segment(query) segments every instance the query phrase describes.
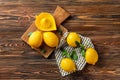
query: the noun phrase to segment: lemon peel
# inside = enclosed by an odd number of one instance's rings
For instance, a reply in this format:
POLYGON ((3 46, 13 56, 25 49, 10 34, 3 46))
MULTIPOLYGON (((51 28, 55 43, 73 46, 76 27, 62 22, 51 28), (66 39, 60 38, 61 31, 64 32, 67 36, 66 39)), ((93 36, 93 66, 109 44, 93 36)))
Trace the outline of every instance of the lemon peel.
POLYGON ((73 60, 69 58, 63 58, 61 61, 60 66, 64 71, 68 72, 72 72, 76 71, 76 66, 73 60))
POLYGON ((37 30, 33 32, 30 36, 28 40, 28 43, 32 48, 36 48, 40 47, 43 41, 43 37, 42 39, 43 35, 42 37, 42 32, 37 30))
POLYGON ((98 60, 98 55, 97 51, 93 48, 88 48, 86 51, 85 56, 86 62, 89 64, 95 65, 95 64, 98 60))
POLYGON ((67 42, 69 46, 76 47, 77 45, 76 46, 76 41, 80 43, 81 42, 81 38, 79 36, 76 32, 70 32, 67 37, 67 42))
POLYGON ((59 39, 55 33, 51 32, 44 32, 43 35, 43 37, 45 44, 49 46, 50 47, 57 47, 59 42, 59 39))

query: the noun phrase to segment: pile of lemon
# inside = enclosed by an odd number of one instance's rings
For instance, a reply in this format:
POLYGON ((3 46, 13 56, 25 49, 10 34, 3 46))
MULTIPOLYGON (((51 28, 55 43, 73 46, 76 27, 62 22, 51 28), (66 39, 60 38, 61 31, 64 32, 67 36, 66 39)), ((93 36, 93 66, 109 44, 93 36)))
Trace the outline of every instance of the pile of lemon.
MULTIPOLYGON (((76 64, 75 64, 74 60, 70 59, 72 58, 66 57, 62 59, 60 65, 60 66, 64 71, 69 72, 73 72, 77 70, 76 68, 76 64)), ((86 49, 85 55, 85 59, 88 64, 90 64, 95 65, 95 64, 98 60, 98 55, 97 51, 93 48, 90 48, 86 49)), ((77 33, 75 32, 70 32, 68 35, 66 40, 68 45, 74 47, 76 47, 77 46, 76 41, 79 43, 81 43, 81 39, 77 33)))
POLYGON ((37 48, 41 46, 43 42, 43 40, 45 44, 50 47, 54 47, 58 46, 59 40, 59 39, 55 33, 53 32, 51 32, 57 30, 54 18, 51 14, 46 12, 43 12, 41 13, 37 16, 36 17, 35 24, 37 28, 37 30, 33 32, 32 33, 29 37, 28 42, 29 45, 33 48, 37 48))

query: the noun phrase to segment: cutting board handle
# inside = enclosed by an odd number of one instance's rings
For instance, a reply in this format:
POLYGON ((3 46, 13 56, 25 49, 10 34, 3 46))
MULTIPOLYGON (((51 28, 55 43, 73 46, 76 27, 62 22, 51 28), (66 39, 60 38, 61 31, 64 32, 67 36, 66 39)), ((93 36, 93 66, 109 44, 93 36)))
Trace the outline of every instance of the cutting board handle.
POLYGON ((56 8, 53 15, 55 19, 57 27, 59 27, 62 22, 70 16, 70 13, 61 7, 60 6, 56 6, 58 7, 56 8))

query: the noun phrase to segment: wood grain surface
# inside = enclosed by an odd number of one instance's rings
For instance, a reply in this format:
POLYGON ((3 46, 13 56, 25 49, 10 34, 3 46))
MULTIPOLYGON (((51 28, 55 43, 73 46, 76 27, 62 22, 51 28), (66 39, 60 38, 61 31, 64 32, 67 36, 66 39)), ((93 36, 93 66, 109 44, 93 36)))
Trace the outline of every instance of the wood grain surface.
POLYGON ((119 80, 120 78, 120 25, 120 0, 0 0, 0 80, 6 79, 7 80, 11 79, 12 80, 16 79, 15 80, 19 79, 24 80, 28 79, 51 80, 119 80), (20 38, 30 25, 35 19, 35 15, 39 14, 41 12, 46 11, 52 13, 53 13, 57 5, 61 6, 71 13, 72 16, 67 19, 62 25, 66 27, 69 31, 74 31, 79 33, 84 36, 90 37, 92 40, 99 55, 99 59, 98 63, 94 66, 90 65, 87 64, 84 69, 68 76, 64 77, 61 76, 54 56, 54 52, 49 58, 50 59, 46 59, 41 56, 35 51, 30 48, 27 44, 20 39, 20 38))

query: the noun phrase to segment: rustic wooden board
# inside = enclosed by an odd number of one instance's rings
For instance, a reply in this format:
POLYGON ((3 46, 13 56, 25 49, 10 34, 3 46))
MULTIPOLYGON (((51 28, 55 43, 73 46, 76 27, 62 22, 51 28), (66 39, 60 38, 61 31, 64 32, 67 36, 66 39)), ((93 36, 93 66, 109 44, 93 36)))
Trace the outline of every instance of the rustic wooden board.
MULTIPOLYGON (((71 15, 65 10, 59 6, 58 5, 53 15, 55 19, 56 23, 58 29, 62 31, 62 34, 57 34, 57 32, 55 32, 59 38, 59 40, 60 40, 62 36, 59 35, 62 35, 68 30, 61 25, 60 27, 60 24, 71 15)), ((34 48, 37 52, 46 58, 48 58, 50 55, 55 49, 55 48, 50 47, 43 43, 40 47, 45 48, 43 49, 47 51, 44 53, 42 52, 40 48, 34 48)), ((35 25, 35 22, 32 23, 32 24, 26 31, 22 36, 21 39, 27 43, 28 45, 28 40, 29 36, 27 35, 31 32, 33 32, 38 29, 37 28, 35 25)))
POLYGON ((120 26, 120 0, 52 0, 0 0, 0 80, 119 80, 120 78, 120 26), (55 54, 51 54, 48 59, 46 59, 41 56, 27 45, 20 38, 23 34, 28 28, 31 25, 35 18, 35 15, 38 14, 43 11, 53 13, 57 5, 59 5, 66 9, 66 10, 70 12, 71 16, 61 24, 70 31, 74 31, 81 34, 81 35, 86 36, 91 38, 99 55, 99 60, 95 66, 90 65, 86 65, 84 69, 83 70, 70 75, 65 77, 61 77, 54 55, 55 54), (23 20, 24 16, 27 21, 23 20))
POLYGON ((70 13, 59 6, 57 6, 56 10, 55 10, 53 15, 55 19, 57 26, 60 26, 61 23, 70 16, 70 13))

